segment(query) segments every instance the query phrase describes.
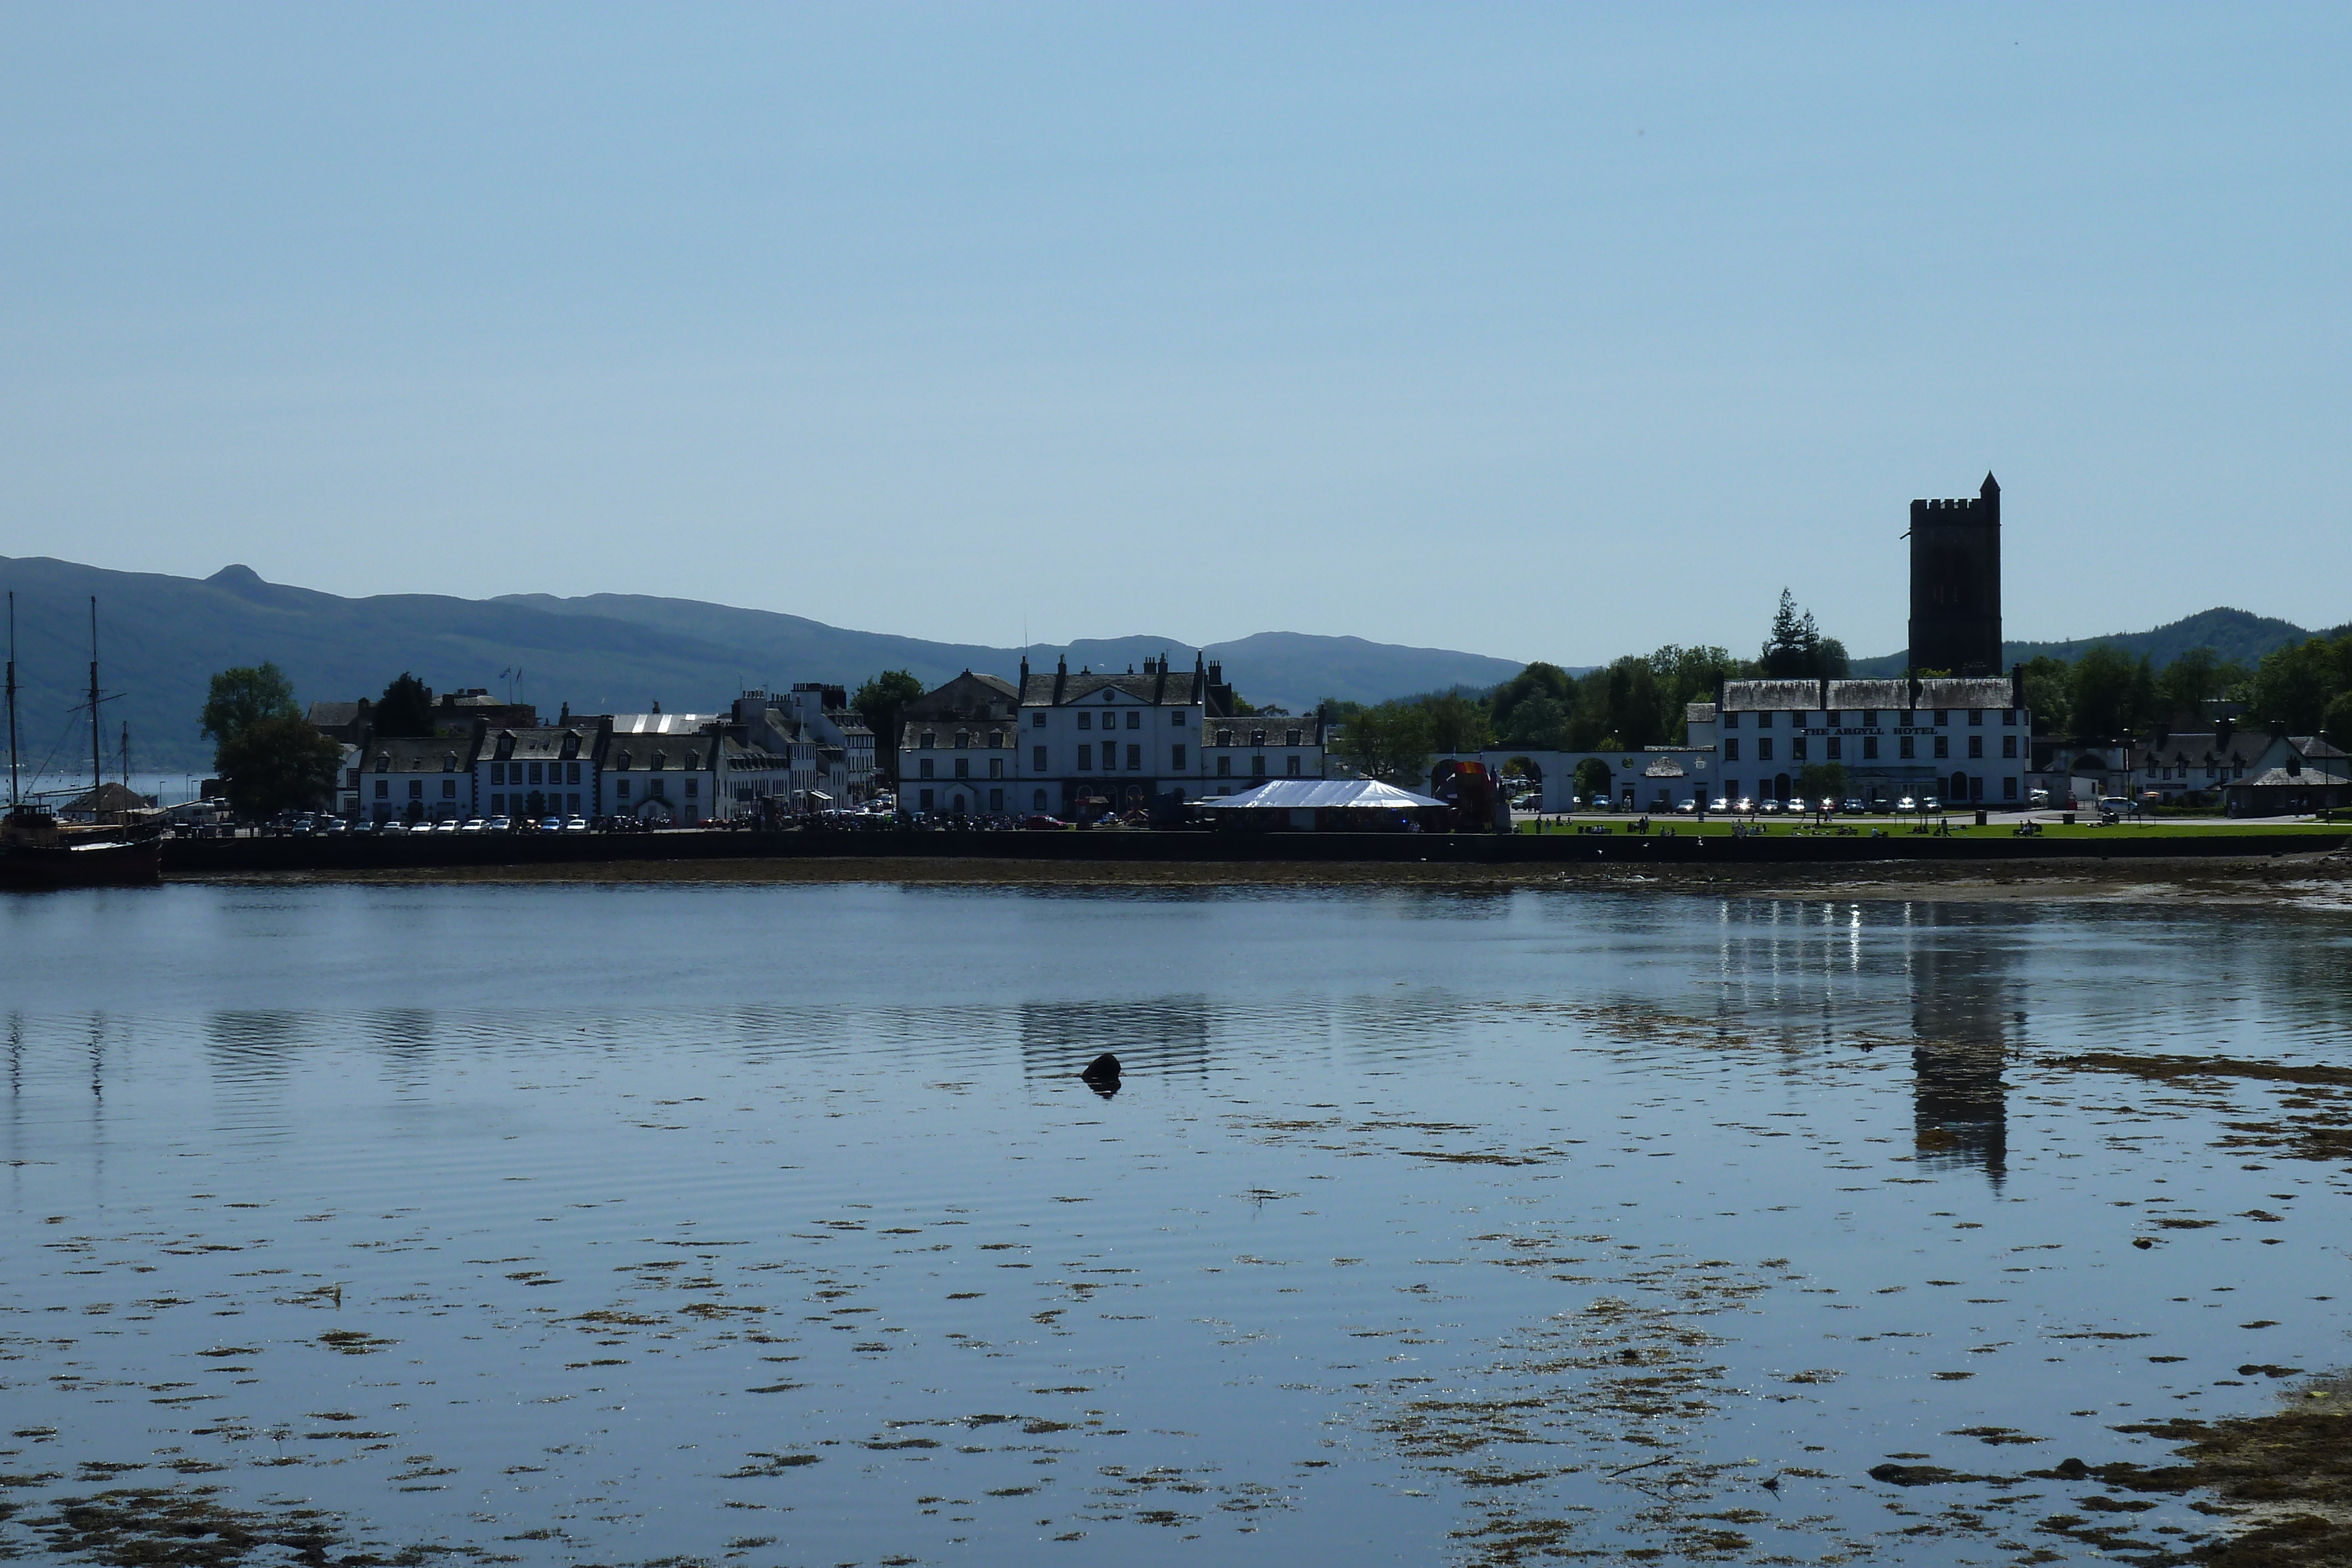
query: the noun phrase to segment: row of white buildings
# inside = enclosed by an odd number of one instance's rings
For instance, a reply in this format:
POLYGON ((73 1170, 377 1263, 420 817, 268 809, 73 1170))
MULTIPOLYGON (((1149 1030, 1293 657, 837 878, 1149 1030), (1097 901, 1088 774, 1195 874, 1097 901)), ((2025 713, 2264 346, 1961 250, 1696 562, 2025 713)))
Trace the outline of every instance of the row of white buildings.
POLYGON ((530 709, 502 704, 478 691, 446 695, 436 708, 433 736, 376 736, 366 704, 313 704, 310 721, 343 743, 336 812, 355 821, 572 817, 631 818, 651 824, 788 816, 855 805, 874 792, 875 737, 847 704, 844 688, 810 682, 773 695, 748 690, 724 713, 562 714, 554 724, 539 723, 530 709))
POLYGON ((1176 801, 1234 794, 1274 779, 1323 779, 1328 737, 1324 715, 1242 711, 1218 664, 1197 655, 1192 670, 1176 669, 1165 656, 1123 673, 1069 671, 1065 658, 1050 672, 1032 670, 1024 659, 1017 681, 968 672, 901 708, 897 740, 900 810, 919 818, 1042 814, 1073 818, 1146 810, 1176 801))

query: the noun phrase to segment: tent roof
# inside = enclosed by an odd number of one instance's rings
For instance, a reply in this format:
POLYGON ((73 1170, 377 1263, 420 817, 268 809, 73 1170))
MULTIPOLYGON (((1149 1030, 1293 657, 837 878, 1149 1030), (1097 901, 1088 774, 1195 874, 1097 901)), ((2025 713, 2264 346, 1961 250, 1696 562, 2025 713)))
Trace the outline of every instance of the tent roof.
POLYGON ((1398 810, 1433 807, 1444 802, 1369 779, 1324 780, 1304 779, 1278 779, 1235 796, 1198 800, 1194 804, 1212 809, 1282 809, 1360 808, 1398 810))

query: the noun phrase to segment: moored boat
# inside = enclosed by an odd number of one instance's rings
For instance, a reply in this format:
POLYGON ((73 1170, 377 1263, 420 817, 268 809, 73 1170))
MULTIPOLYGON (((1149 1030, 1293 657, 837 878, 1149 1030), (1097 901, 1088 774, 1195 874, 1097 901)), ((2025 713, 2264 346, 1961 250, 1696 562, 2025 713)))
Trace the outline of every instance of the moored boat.
POLYGON ((93 740, 92 822, 62 823, 47 807, 24 800, 19 788, 14 593, 8 595, 9 645, 5 678, 5 703, 9 734, 10 803, 5 817, 0 819, 0 887, 33 888, 153 884, 161 882, 161 830, 157 822, 132 821, 129 812, 120 813, 121 821, 109 822, 100 807, 105 787, 97 746, 99 703, 95 599, 92 602, 92 653, 89 698, 93 740))

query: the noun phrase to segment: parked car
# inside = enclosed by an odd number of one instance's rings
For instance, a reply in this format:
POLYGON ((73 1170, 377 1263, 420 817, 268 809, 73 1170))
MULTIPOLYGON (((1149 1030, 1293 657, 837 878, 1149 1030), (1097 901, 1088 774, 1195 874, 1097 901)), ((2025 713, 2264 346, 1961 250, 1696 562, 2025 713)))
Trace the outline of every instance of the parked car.
POLYGON ((486 825, 485 820, 478 817, 466 819, 461 823, 458 830, 461 833, 478 834, 485 831, 486 825))
POLYGON ((1937 797, 1929 796, 1922 799, 1919 809, 1924 813, 1934 813, 1944 810, 1943 804, 1937 797))
POLYGON ((488 820, 485 831, 492 832, 503 832, 510 831, 513 825, 510 818, 499 814, 488 820))
POLYGON ((586 820, 579 817, 572 817, 563 822, 563 831, 568 833, 575 832, 583 833, 590 831, 590 825, 586 820))
POLYGON ((1842 802, 1840 809, 1844 812, 1850 814, 1863 814, 1866 809, 1865 803, 1861 798, 1848 798, 1842 802))
POLYGON ((1895 809, 1894 802, 1886 798, 1879 797, 1869 800, 1867 810, 1872 814, 1890 814, 1895 809))
POLYGON ((1022 825, 1024 829, 1041 831, 1052 831, 1065 828, 1070 824, 1049 815, 1033 814, 1024 818, 1022 825))
POLYGON ((536 826, 541 832, 562 832, 563 826, 563 819, 551 816, 541 820, 536 826))
POLYGON ((1693 800, 1685 800, 1675 806, 1675 810, 1676 814, 1696 814, 1699 809, 1699 803, 1693 800))
POLYGON ((1780 801, 1768 798, 1759 802, 1756 808, 1756 813, 1765 815, 1779 815, 1782 809, 1780 801))
POLYGON ((2051 792, 2045 789, 2034 789, 2028 793, 2028 806, 2033 808, 2047 808, 2051 803, 2051 792))
POLYGON ((1752 798, 1741 797, 1734 804, 1731 810, 1743 814, 1753 813, 1756 810, 1756 802, 1752 798))
POLYGON ((438 820, 434 826, 434 831, 438 833, 453 834, 458 832, 463 825, 459 819, 453 817, 438 820))
POLYGON ((1912 812, 1925 809, 1916 798, 1906 795, 1896 802, 1895 810, 1902 812, 1912 812))

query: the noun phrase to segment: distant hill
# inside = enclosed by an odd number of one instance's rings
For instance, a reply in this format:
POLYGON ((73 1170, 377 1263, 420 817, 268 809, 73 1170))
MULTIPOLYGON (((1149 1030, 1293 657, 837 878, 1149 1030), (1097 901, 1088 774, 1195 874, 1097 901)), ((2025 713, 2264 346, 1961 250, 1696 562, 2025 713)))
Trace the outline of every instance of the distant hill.
MULTIPOLYGON (((2158 668, 2195 648, 2211 646, 2221 656, 2252 664, 2267 653, 2315 634, 2290 622, 2231 608, 2218 607, 2146 632, 2116 633, 2062 642, 2003 642, 2004 666, 2046 655, 2072 661, 2095 645, 2109 645, 2137 655, 2146 654, 2158 668)), ((1852 662, 1852 672, 1857 677, 1901 675, 1908 654, 1899 653, 1852 662)), ((2316 633, 2329 638, 2344 633, 2345 626, 2316 633)))
MULTIPOLYGON (((70 771, 89 765, 89 718, 77 711, 88 676, 89 597, 99 598, 101 682, 111 696, 102 708, 110 768, 122 722, 130 723, 135 772, 203 771, 212 757, 197 724, 211 673, 270 659, 289 673, 301 702, 374 695, 404 669, 437 690, 480 686, 504 693, 501 671, 520 669, 519 695, 551 716, 567 700, 576 711, 713 710, 743 687, 815 680, 852 685, 886 668, 907 668, 929 684, 968 669, 1013 675, 1024 652, 845 630, 794 616, 686 601, 616 595, 566 599, 526 595, 479 601, 436 595, 341 596, 268 582, 240 565, 202 579, 107 570, 45 558, 0 558, 0 586, 17 594, 21 741, 26 768, 70 771)), ((1338 638, 1274 632, 1205 649, 1245 697, 1302 709, 1327 696, 1368 702, 1455 684, 1490 687, 1521 667, 1509 660, 1338 638)), ((1197 650, 1175 638, 1135 637, 1070 644, 1070 663, 1124 668, 1164 651, 1188 664, 1197 650)), ((1049 665, 1066 650, 1044 643, 1026 651, 1034 664, 1049 665)))

